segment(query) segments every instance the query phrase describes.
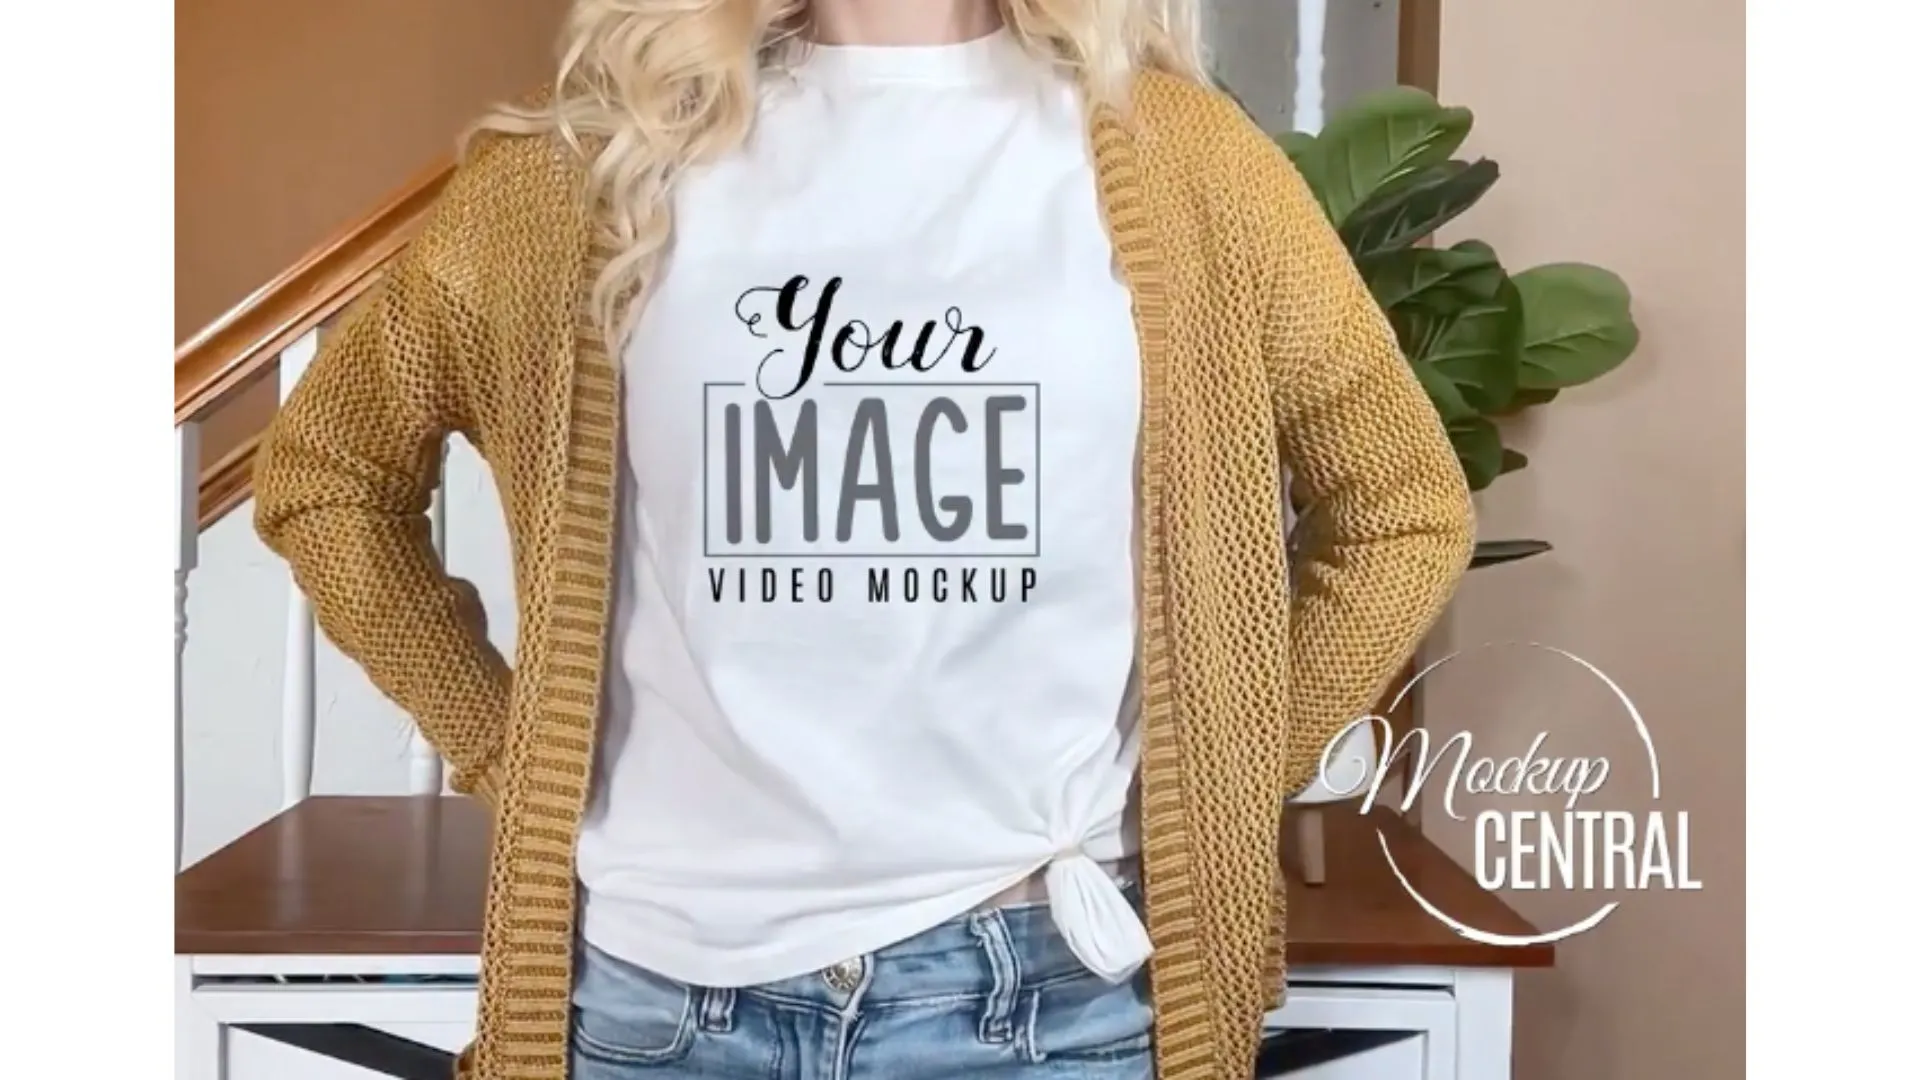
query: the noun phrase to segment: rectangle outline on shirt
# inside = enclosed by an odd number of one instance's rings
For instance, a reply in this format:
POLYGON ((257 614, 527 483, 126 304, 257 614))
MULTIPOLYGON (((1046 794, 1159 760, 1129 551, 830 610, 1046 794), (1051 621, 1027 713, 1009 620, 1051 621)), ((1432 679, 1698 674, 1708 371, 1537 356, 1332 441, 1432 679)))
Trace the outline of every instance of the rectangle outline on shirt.
POLYGON ((939 559, 1039 559, 1041 550, 1042 491, 1041 486, 1041 449, 1043 444, 1041 424, 1041 385, 1037 382, 867 382, 821 382, 819 386, 838 388, 966 388, 972 389, 1031 388, 1034 417, 1033 475, 1035 516, 1031 526, 1032 551, 1000 553, 957 553, 783 552, 758 551, 735 553, 717 553, 711 550, 710 523, 710 392, 714 387, 737 388, 749 386, 745 381, 722 380, 702 383, 701 521, 703 558, 710 559, 887 559, 910 560, 939 559))

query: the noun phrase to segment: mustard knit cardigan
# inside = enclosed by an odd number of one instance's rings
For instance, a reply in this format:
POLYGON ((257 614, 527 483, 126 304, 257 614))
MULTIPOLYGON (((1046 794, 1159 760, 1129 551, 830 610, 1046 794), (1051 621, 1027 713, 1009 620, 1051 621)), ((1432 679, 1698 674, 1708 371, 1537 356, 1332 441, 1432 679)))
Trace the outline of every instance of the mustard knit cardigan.
MULTIPOLYGON (((1089 132, 1107 228, 1132 296, 1143 382, 1138 501, 1143 863, 1159 1080, 1240 1080, 1250 1075, 1263 1012, 1280 994, 1285 905, 1277 854, 1282 797, 1310 782, 1325 743, 1372 702, 1442 609, 1469 557, 1473 529, 1468 491, 1441 424, 1335 234, 1289 161, 1221 95, 1167 75, 1140 78, 1130 111, 1095 110, 1089 132), (1277 510, 1282 462, 1321 510, 1291 576, 1277 510)), ((588 790, 606 650, 620 415, 616 363, 588 313, 587 288, 605 258, 581 197, 582 161, 555 140, 498 137, 479 145, 455 175, 425 230, 328 340, 266 434, 256 473, 256 528, 289 563, 327 635, 414 719, 455 769, 455 788, 483 797, 497 813, 484 930, 477 1037, 460 1070, 483 1080, 564 1080, 576 922, 575 838, 588 790), (476 592, 445 574, 430 545, 427 510, 445 437, 459 432, 491 467, 512 541, 519 628, 512 666, 488 643, 476 592)))

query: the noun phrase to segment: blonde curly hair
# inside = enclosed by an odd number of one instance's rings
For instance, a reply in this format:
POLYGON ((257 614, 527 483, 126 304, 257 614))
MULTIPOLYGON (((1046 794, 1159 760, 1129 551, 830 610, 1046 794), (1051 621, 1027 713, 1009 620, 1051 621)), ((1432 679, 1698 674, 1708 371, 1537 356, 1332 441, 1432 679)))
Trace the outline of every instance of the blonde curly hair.
MULTIPOLYGON (((655 272, 671 232, 670 191, 677 175, 688 165, 711 160, 740 144, 752 125, 762 72, 792 64, 806 48, 807 0, 575 0, 562 28, 559 66, 550 97, 535 107, 499 107, 475 129, 523 136, 553 134, 588 158, 585 193, 612 257, 596 269, 591 296, 594 318, 611 343, 623 340, 655 272)), ((1133 73, 1152 68, 1204 80, 1196 0, 997 0, 1003 21, 1024 47, 1070 74, 1090 103, 1125 108, 1133 73)))

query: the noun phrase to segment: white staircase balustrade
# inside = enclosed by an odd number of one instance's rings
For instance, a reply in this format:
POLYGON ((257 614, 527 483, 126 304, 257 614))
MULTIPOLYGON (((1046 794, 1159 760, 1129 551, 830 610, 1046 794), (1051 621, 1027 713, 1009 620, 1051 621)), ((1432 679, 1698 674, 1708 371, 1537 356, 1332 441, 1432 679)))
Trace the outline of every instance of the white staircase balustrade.
MULTIPOLYGON (((176 870, 183 869, 187 790, 185 739, 185 657, 189 631, 187 603, 190 581, 200 559, 201 423, 189 418, 176 424, 174 521, 175 781, 174 834, 176 870)), ((312 794, 317 720, 316 626, 311 606, 288 575, 280 719, 280 806, 287 809, 312 794)), ((437 794, 445 791, 445 770, 442 760, 413 725, 408 738, 408 792, 415 794, 437 794)), ((279 399, 284 402, 317 353, 321 329, 316 326, 285 347, 278 356, 279 399)), ((431 512, 433 541, 436 552, 445 559, 447 540, 447 504, 444 480, 435 489, 431 512)))
MULTIPOLYGON (((311 604, 288 575, 289 595, 282 702, 282 809, 293 805, 312 794, 316 721, 316 628, 311 604)), ((426 741, 416 725, 411 725, 408 741, 408 791, 412 794, 442 794, 445 770, 439 756, 426 741)), ((282 352, 279 363, 280 398, 283 404, 317 353, 320 330, 316 327, 282 352)), ((444 559, 446 550, 447 522, 444 474, 445 451, 443 447, 439 482, 434 493, 430 512, 434 549, 444 559)))
MULTIPOLYGON (((1327 0, 1296 0, 1296 49, 1293 121, 1296 131, 1317 135, 1324 123, 1327 0)), ((1312 805, 1343 800, 1367 789, 1378 762, 1378 749, 1372 725, 1364 725, 1346 734, 1331 751, 1328 758, 1338 790, 1332 789, 1317 776, 1310 786, 1289 800, 1298 805, 1312 805)), ((1290 497, 1291 477, 1283 474, 1283 519, 1289 532, 1297 524, 1290 497)))
POLYGON ((174 504, 175 524, 174 532, 176 553, 174 577, 174 783, 175 787, 174 858, 176 870, 180 869, 183 853, 185 814, 184 665, 188 626, 187 605, 189 579, 198 559, 200 455, 200 427, 192 420, 176 425, 176 479, 174 504))
POLYGON ((1296 43, 1293 123, 1296 131, 1317 135, 1324 123, 1327 0, 1296 0, 1296 43))
MULTIPOLYGON (((440 757, 428 742, 416 724, 412 726, 409 739, 409 790, 418 794, 445 791, 445 778, 440 757)), ((434 549, 444 565, 447 555, 448 495, 446 484, 447 446, 442 444, 438 473, 440 480, 434 492, 430 510, 431 532, 434 549)))
MULTIPOLYGON (((310 602, 292 582, 290 574, 282 690, 281 737, 282 810, 290 807, 312 794, 316 713, 316 657, 315 624, 310 602)), ((280 356, 278 371, 280 400, 283 405, 316 354, 320 330, 316 327, 290 345, 280 356)))

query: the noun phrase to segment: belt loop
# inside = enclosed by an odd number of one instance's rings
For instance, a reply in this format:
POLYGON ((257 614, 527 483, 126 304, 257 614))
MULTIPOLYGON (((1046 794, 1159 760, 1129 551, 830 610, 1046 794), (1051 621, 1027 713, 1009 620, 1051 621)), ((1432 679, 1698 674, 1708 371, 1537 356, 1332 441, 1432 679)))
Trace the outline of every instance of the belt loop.
POLYGON ((969 920, 969 928, 981 945, 993 978, 993 985, 984 1003, 978 1030, 979 1040, 990 1044, 1011 1043, 1013 1036, 1013 1015, 1020 988, 1021 974, 1008 927, 1000 909, 974 913, 969 920))
POLYGON ((699 1014, 699 1025, 702 1030, 715 1033, 727 1033, 733 1029, 733 1016, 736 997, 733 988, 715 988, 709 987, 700 989, 701 998, 699 1014))

